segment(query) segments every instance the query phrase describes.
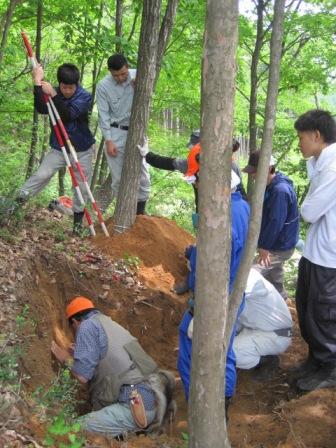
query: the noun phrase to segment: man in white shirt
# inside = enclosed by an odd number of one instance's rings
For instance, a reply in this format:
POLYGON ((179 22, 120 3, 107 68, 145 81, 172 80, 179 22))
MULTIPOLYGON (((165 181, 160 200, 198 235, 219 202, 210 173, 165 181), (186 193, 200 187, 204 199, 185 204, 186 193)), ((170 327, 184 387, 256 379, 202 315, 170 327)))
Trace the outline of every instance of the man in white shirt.
POLYGON ((245 306, 241 314, 238 319, 237 329, 238 333, 234 340, 233 347, 236 357, 236 363, 238 368, 243 369, 250 369, 256 367, 263 367, 271 363, 274 367, 278 365, 278 355, 286 350, 290 344, 292 333, 292 320, 290 312, 286 303, 283 299, 281 295, 270 282, 263 277, 258 271, 252 268, 250 271, 245 292, 245 306))
MULTIPOLYGON (((96 98, 99 115, 99 125, 105 140, 105 152, 112 179, 111 185, 113 197, 117 196, 119 188, 124 158, 124 153, 129 126, 134 92, 134 84, 135 70, 129 69, 127 60, 122 54, 114 54, 108 58, 108 68, 110 73, 99 82, 97 86, 96 98)), ((137 214, 144 214, 146 202, 148 200, 150 192, 150 177, 147 163, 144 158, 142 162, 140 182, 138 194, 137 214)))
POLYGON ((303 255, 300 261, 296 293, 296 304, 301 334, 308 345, 309 351, 308 359, 299 367, 295 373, 298 389, 305 391, 336 386, 336 123, 330 113, 322 110, 311 110, 300 116, 295 123, 295 128, 298 133, 300 149, 304 158, 308 160, 307 164, 310 187, 301 207, 301 217, 310 224, 306 239, 303 255))

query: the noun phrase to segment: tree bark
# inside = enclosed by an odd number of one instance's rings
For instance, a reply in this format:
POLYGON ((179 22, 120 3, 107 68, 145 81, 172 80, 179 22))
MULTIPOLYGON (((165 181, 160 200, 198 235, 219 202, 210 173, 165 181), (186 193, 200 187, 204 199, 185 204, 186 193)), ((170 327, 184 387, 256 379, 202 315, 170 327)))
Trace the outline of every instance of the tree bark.
POLYGON ((0 46, 0 64, 1 66, 3 60, 5 47, 6 47, 8 35, 14 11, 17 5, 18 5, 23 1, 21 0, 10 0, 7 10, 4 17, 1 21, 1 30, 2 36, 0 46))
MULTIPOLYGON (((122 24, 123 4, 123 0, 116 0, 116 16, 115 29, 115 33, 117 38, 121 38, 122 36, 122 24)), ((115 48, 117 53, 120 53, 122 50, 121 42, 117 39, 115 48)))
POLYGON ((104 138, 101 138, 94 167, 91 183, 90 187, 93 192, 95 186, 98 175, 99 168, 103 153, 104 145, 104 138))
MULTIPOLYGON (((258 82, 258 65, 260 54, 263 44, 263 37, 264 31, 263 27, 264 11, 264 0, 257 0, 257 31, 255 45, 252 57, 250 75, 251 89, 250 87, 249 126, 249 136, 250 146, 249 151, 250 153, 257 150, 257 129, 256 118, 258 103, 257 105, 258 82)), ((251 176, 248 176, 248 180, 247 191, 250 196, 252 187, 252 181, 251 176)))
POLYGON ((94 50, 94 57, 92 75, 92 98, 91 113, 94 106, 97 82, 97 78, 99 74, 98 63, 98 56, 99 42, 101 30, 101 24, 103 13, 104 3, 105 2, 101 1, 97 23, 97 27, 96 32, 94 50))
POLYGON ((228 325, 226 329, 226 341, 229 340, 239 305, 241 301, 257 245, 260 229, 262 207, 270 158, 272 151, 272 139, 275 125, 277 100, 280 74, 281 53, 283 37, 283 28, 285 4, 285 0, 276 0, 274 6, 274 15, 271 42, 270 61, 270 65, 265 112, 265 118, 263 130, 263 135, 261 147, 261 155, 259 161, 257 175, 252 199, 248 238, 244 253, 234 285, 234 289, 231 295, 229 303, 229 308, 228 325))
POLYGON ((161 0, 144 0, 143 5, 142 20, 140 37, 138 58, 137 77, 129 129, 126 144, 124 161, 119 191, 115 213, 115 223, 118 229, 126 229, 131 227, 135 221, 137 197, 140 179, 140 171, 142 159, 136 146, 143 143, 146 135, 156 71, 158 43, 160 20, 161 0))
POLYGON ((64 167, 60 169, 58 173, 59 193, 59 196, 63 196, 65 193, 65 189, 64 180, 66 172, 66 168, 64 167))
MULTIPOLYGON (((30 148, 28 161, 26 175, 26 180, 30 177, 33 171, 34 165, 36 158, 36 150, 38 141, 39 119, 39 115, 37 111, 34 106, 33 119, 31 140, 31 144, 30 148)), ((42 32, 43 10, 43 0, 38 0, 37 5, 37 14, 36 31, 35 50, 35 54, 37 61, 40 61, 41 46, 42 40, 42 32)))
POLYGON ((202 169, 200 173, 199 195, 200 199, 200 228, 197 241, 197 257, 196 290, 193 341, 191 387, 189 409, 190 448, 226 448, 230 446, 228 439, 225 420, 225 378, 226 348, 224 342, 224 336, 227 319, 228 288, 231 247, 231 221, 230 216, 231 188, 231 156, 236 66, 236 52, 238 36, 238 0, 208 0, 203 58, 202 87, 202 126, 201 133, 202 155, 202 169))

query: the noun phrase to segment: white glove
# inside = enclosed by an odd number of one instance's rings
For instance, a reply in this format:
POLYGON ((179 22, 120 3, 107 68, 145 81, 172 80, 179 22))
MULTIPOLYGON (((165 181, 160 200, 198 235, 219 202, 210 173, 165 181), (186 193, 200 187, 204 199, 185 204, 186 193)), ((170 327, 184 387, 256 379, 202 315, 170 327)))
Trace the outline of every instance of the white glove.
POLYGON ((137 145, 137 149, 138 148, 140 153, 142 157, 145 157, 148 153, 149 152, 148 139, 147 137, 144 137, 144 143, 141 147, 141 145, 137 145))

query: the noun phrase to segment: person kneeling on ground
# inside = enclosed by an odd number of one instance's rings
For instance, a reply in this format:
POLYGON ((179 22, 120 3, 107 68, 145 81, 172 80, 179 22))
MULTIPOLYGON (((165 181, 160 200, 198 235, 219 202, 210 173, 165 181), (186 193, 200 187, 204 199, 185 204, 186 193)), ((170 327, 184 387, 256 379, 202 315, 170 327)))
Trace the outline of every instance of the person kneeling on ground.
POLYGON ((286 303, 280 294, 271 283, 264 278, 258 271, 252 268, 250 271, 245 292, 245 306, 238 319, 237 328, 238 333, 234 340, 233 347, 236 357, 236 364, 239 369, 251 369, 257 367, 254 373, 255 379, 265 380, 279 367, 279 359, 277 355, 284 352, 290 344, 292 333, 292 320, 290 312, 286 303))
POLYGON ((169 415, 175 412, 176 404, 172 399, 172 395, 175 385, 175 379, 172 373, 159 369, 154 361, 142 348, 137 340, 124 328, 105 315, 96 310, 92 301, 84 297, 76 297, 68 305, 66 309, 66 315, 75 336, 75 342, 72 357, 68 351, 58 346, 54 340, 50 349, 58 360, 68 365, 75 377, 83 384, 88 383, 93 412, 79 418, 81 429, 113 438, 129 432, 136 432, 144 430, 149 432, 160 428, 165 422, 169 415))
MULTIPOLYGON (((249 204, 242 198, 241 193, 234 191, 239 183, 239 178, 232 170, 231 175, 231 229, 232 233, 231 244, 229 291, 231 294, 234 281, 242 254, 247 236, 249 216, 249 204)), ((196 246, 190 246, 188 251, 190 272, 188 279, 188 285, 192 296, 189 309, 184 314, 179 327, 179 346, 178 361, 177 365, 185 391, 187 401, 189 396, 192 345, 193 323, 193 304, 196 281, 195 277, 196 273, 196 268, 197 250, 196 246)), ((235 333, 234 327, 227 351, 226 360, 226 371, 225 392, 226 416, 228 407, 235 390, 236 380, 236 366, 235 355, 233 349, 233 344, 235 333)), ((244 300, 243 297, 238 314, 240 313, 244 305, 244 300)))

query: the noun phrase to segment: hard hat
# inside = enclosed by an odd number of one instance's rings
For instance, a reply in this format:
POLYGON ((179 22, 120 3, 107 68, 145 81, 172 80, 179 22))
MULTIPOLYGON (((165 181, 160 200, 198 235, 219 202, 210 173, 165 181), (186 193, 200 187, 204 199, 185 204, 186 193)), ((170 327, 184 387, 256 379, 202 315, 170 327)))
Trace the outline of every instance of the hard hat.
POLYGON ((85 297, 81 296, 77 297, 76 297, 67 305, 66 310, 66 315, 68 319, 70 318, 76 314, 83 311, 95 308, 93 303, 92 302, 92 301, 85 297))

